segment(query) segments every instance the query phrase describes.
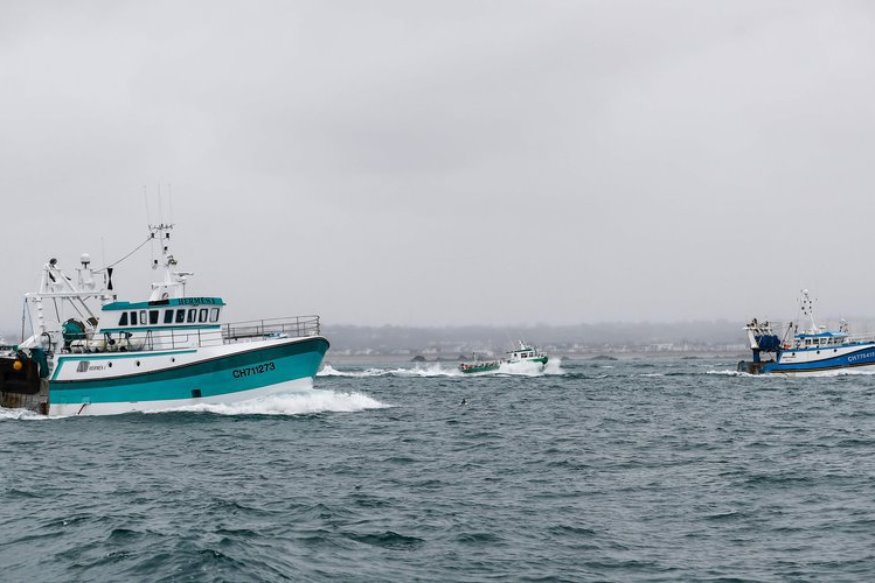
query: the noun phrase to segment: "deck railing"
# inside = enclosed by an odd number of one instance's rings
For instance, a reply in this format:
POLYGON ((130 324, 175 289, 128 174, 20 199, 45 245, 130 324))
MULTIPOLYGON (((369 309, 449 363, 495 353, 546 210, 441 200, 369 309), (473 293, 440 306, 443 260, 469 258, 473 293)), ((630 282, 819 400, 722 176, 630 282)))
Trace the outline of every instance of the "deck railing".
POLYGON ((225 343, 229 343, 256 338, 283 337, 301 337, 316 336, 320 334, 320 325, 319 316, 313 315, 271 319, 226 324, 222 326, 222 335, 225 343))
POLYGON ((296 316, 290 317, 225 324, 212 329, 196 329, 154 330, 143 333, 131 334, 111 334, 110 343, 100 339, 97 349, 89 344, 72 345, 70 352, 136 352, 214 346, 274 338, 295 338, 316 336, 320 334, 319 316, 296 316))

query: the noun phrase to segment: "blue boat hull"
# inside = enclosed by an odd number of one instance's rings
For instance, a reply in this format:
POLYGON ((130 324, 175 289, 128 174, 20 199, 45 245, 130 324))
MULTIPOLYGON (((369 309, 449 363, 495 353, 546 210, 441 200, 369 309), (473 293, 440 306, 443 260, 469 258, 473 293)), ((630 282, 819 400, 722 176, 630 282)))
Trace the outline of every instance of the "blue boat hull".
POLYGON ((297 382, 294 386, 310 385, 330 344, 321 336, 250 349, 242 345, 239 351, 177 367, 123 377, 67 381, 52 380, 49 385, 49 414, 92 414, 113 413, 180 406, 202 402, 230 402, 247 399, 264 393, 266 387, 281 387, 297 382))
POLYGON ((789 374, 800 374, 824 372, 845 369, 858 369, 862 367, 875 367, 875 347, 868 345, 856 351, 850 352, 837 356, 803 362, 790 363, 782 362, 781 353, 779 352, 777 361, 771 362, 753 362, 741 361, 738 365, 738 371, 753 374, 768 374, 772 373, 789 374))

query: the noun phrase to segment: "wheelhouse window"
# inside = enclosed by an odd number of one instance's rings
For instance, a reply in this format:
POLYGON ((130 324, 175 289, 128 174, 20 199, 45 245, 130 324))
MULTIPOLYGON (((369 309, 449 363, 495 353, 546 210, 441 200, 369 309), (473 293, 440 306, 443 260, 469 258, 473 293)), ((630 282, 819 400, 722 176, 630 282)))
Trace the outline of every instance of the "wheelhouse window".
POLYGON ((147 311, 145 310, 141 310, 140 313, 140 322, 142 325, 146 325, 147 321, 147 311))
POLYGON ((207 321, 208 315, 208 309, 206 308, 201 308, 199 312, 199 317, 198 319, 199 323, 204 323, 207 321))
POLYGON ((173 321, 174 314, 174 310, 170 309, 164 311, 164 324, 171 324, 173 321))
POLYGON ((213 323, 217 322, 219 318, 219 308, 211 308, 210 311, 210 315, 209 320, 212 324, 213 323))
POLYGON ((126 312, 122 312, 121 316, 118 323, 119 326, 127 326, 128 324, 128 313, 126 312))
POLYGON ((130 313, 130 325, 135 326, 136 326, 138 322, 137 317, 137 312, 133 311, 131 312, 130 313))
POLYGON ((177 309, 176 312, 175 321, 177 324, 186 322, 185 321, 185 309, 177 309))
POLYGON ((195 309, 189 309, 188 311, 187 322, 190 323, 195 323, 196 321, 197 310, 195 309))
POLYGON ((159 311, 157 310, 151 310, 149 313, 149 319, 150 325, 153 325, 158 324, 159 318, 159 311))

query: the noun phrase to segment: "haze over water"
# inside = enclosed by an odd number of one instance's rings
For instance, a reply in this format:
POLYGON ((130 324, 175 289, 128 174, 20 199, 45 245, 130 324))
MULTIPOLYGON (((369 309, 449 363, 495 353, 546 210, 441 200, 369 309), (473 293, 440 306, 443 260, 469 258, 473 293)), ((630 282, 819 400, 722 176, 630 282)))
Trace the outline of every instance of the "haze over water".
POLYGON ((873 565, 875 441, 875 375, 852 375, 807 379, 757 378, 734 375, 734 362, 698 360, 566 361, 540 375, 528 370, 468 377, 443 364, 333 365, 317 377, 315 390, 232 407, 202 407, 169 413, 41 420, 17 411, 0 411, 0 466, 0 563, 8 580, 278 581, 292 579, 478 581, 486 579, 667 581, 686 580, 870 580, 873 565))
MULTIPOLYGON (((866 244, 873 214, 871 153, 875 147, 875 12, 870 2, 853 0, 647 1, 514 0, 403 2, 388 0, 327 2, 259 0, 246 7, 223 0, 122 2, 90 11, 66 2, 0 4, 0 184, 6 217, 0 240, 10 251, 0 292, 0 330, 18 330, 22 294, 35 289, 40 267, 52 256, 68 271, 89 251, 98 269, 120 258, 143 240, 147 222, 176 222, 174 254, 183 270, 196 272, 188 290, 194 295, 221 295, 228 303, 228 319, 239 321, 317 312, 330 324, 421 326, 639 321, 783 319, 793 314, 798 291, 806 287, 822 300, 819 314, 872 318, 875 270, 860 268, 859 252, 835 252, 839 243, 855 250, 866 244)), ((151 257, 148 250, 117 267, 114 282, 123 299, 138 300, 149 290, 151 257)))

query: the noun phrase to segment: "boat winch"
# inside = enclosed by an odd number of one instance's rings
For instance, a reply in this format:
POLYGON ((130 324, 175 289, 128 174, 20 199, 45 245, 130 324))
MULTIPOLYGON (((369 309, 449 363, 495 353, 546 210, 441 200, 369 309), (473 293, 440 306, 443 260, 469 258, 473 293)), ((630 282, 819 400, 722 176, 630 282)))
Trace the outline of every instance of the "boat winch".
POLYGON ((45 402, 47 397, 48 382, 47 378, 49 369, 46 353, 39 348, 29 350, 19 350, 9 356, 0 357, 0 407, 7 408, 25 408, 38 409, 41 403, 45 402))

